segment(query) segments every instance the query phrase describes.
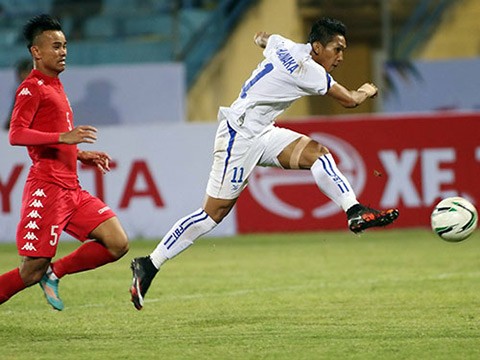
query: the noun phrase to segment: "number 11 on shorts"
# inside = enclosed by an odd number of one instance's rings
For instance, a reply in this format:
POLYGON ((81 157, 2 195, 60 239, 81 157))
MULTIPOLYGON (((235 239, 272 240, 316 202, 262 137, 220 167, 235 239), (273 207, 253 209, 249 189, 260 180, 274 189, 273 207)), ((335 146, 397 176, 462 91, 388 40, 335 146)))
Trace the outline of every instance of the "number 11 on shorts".
POLYGON ((233 170, 233 175, 231 181, 231 183, 241 183, 243 182, 244 168, 242 167, 234 167, 233 170))

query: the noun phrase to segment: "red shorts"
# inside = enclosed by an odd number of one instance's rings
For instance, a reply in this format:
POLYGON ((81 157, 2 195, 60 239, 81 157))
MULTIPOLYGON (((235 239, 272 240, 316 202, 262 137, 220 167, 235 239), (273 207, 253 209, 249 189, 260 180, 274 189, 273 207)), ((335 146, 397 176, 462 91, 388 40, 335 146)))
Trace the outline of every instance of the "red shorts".
POLYGON ((27 181, 24 189, 19 223, 16 236, 17 248, 20 256, 54 258, 60 236, 63 230, 83 242, 89 238, 89 234, 99 225, 108 219, 117 215, 102 201, 81 188, 72 190, 63 188, 57 185, 36 179, 27 181))

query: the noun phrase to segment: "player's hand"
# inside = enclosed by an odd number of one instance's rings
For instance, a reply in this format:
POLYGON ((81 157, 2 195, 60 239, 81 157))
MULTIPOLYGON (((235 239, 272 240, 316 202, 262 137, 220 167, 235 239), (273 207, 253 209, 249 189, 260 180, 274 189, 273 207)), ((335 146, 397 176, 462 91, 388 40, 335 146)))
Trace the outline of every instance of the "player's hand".
POLYGON ((372 83, 364 83, 360 88, 359 87, 357 91, 366 93, 368 97, 372 98, 376 96, 378 92, 378 88, 372 83))
POLYGON ((254 43, 258 46, 262 48, 265 48, 267 44, 268 39, 270 36, 271 35, 263 31, 259 31, 261 32, 257 32, 254 36, 254 43))
POLYGON ((61 133, 59 138, 59 142, 65 144, 93 143, 97 140, 97 130, 95 127, 87 125, 81 125, 68 132, 61 133))
POLYGON ((77 158, 81 162, 86 165, 95 166, 104 174, 110 171, 109 163, 112 159, 107 153, 98 151, 78 151, 77 158))

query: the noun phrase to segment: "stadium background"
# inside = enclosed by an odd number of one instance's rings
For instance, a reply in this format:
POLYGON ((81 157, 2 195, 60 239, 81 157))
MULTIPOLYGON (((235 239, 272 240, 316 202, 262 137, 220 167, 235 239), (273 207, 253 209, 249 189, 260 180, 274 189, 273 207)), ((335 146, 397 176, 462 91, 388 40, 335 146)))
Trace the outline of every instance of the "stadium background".
MULTIPOLYGON (((116 210, 131 237, 159 238, 178 217, 200 205, 209 171, 218 106, 230 104, 237 96, 238 90, 263 55, 252 43, 253 34, 260 30, 284 35, 298 41, 305 41, 312 20, 324 15, 340 18, 348 25, 348 49, 344 63, 333 75, 338 81, 352 88, 370 80, 380 85, 381 97, 358 108, 346 111, 326 98, 311 97, 299 100, 280 118, 280 124, 299 130, 325 141, 337 158, 340 167, 351 179, 361 200, 373 206, 398 206, 402 213, 396 227, 426 227, 433 204, 444 196, 463 195, 478 205, 480 195, 476 179, 480 177, 480 121, 478 91, 480 80, 478 1, 412 0, 407 1, 247 0, 163 1, 143 0, 61 1, 0 0, 0 119, 6 119, 16 85, 14 65, 28 55, 20 35, 21 27, 29 17, 40 12, 49 12, 60 16, 69 41, 68 70, 61 77, 74 108, 76 124, 89 123, 100 127, 100 139, 95 148, 108 151, 116 161, 112 173, 103 178, 83 168, 79 172, 83 186, 104 199, 116 210)), ((258 169, 235 211, 215 231, 216 235, 256 232, 343 229, 346 221, 315 189, 308 173, 282 172, 258 169)), ((25 150, 8 146, 7 132, 0 133, 0 241, 13 242, 23 184, 29 164, 25 150)))

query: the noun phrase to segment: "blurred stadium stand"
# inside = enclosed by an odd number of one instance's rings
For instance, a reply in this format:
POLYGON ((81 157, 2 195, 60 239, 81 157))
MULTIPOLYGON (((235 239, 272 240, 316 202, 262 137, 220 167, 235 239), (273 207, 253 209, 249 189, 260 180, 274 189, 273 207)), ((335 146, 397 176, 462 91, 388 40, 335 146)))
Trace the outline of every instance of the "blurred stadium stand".
MULTIPOLYGON (((203 67, 221 46, 236 23, 250 6, 259 1, 251 0, 87 0, 82 1, 62 0, 0 0, 0 44, 1 48, 0 67, 12 67, 25 53, 21 30, 28 18, 39 13, 50 13, 59 18, 69 41, 69 65, 87 65, 117 63, 181 61, 185 63, 187 71, 187 86, 191 85, 203 67)), ((373 48, 388 47, 390 59, 408 59, 417 46, 431 33, 443 12, 454 2, 450 0, 296 0, 300 13, 306 24, 322 16, 336 17, 348 24, 350 41, 369 43, 373 48), (385 41, 387 31, 394 35, 385 41), (390 28, 385 29, 386 19, 390 28)))
POLYGON ((298 0, 301 15, 308 22, 312 22, 322 16, 327 16, 337 18, 347 24, 349 41, 367 43, 373 48, 387 47, 388 57, 397 60, 410 58, 417 47, 422 44, 435 29, 448 7, 456 3, 451 0, 308 0, 298 0))
POLYGON ((86 0, 82 1, 60 0, 0 0, 0 45, 2 49, 0 57, 0 67, 11 67, 20 59, 26 56, 25 48, 21 32, 24 24, 31 16, 43 13, 49 13, 60 19, 69 43, 69 64, 76 65, 115 64, 177 61, 184 62, 187 68, 187 84, 191 83, 202 67, 221 45, 236 22, 253 1, 249 0, 238 1, 234 0, 86 0))

